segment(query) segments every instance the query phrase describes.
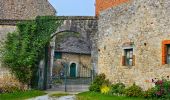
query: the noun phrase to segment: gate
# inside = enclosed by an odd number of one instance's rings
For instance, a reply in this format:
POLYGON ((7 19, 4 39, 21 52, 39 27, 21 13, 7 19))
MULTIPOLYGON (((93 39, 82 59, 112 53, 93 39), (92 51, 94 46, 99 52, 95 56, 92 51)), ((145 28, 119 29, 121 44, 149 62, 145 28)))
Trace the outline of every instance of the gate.
POLYGON ((90 84, 91 84, 93 77, 93 70, 90 68, 82 67, 78 69, 76 67, 75 63, 74 63, 69 66, 67 65, 69 64, 64 63, 63 62, 61 67, 57 67, 53 69, 54 72, 52 77, 51 80, 51 90, 60 91, 66 91, 64 92, 70 91, 68 92, 75 91, 73 92, 87 91, 90 84), (77 71, 78 70, 80 71, 77 71))

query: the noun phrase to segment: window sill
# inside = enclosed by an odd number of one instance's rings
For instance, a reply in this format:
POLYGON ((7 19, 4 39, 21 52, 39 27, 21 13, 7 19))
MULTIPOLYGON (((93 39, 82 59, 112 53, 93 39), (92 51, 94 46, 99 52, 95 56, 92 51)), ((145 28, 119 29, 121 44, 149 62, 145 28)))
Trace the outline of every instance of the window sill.
POLYGON ((170 64, 165 64, 164 66, 168 68, 170 68, 170 64))

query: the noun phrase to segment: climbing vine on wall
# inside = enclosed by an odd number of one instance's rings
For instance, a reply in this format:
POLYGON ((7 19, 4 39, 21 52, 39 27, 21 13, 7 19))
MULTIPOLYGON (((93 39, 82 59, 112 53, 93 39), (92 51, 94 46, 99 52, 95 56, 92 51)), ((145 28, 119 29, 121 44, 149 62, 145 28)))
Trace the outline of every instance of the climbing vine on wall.
POLYGON ((17 77, 19 81, 25 84, 30 84, 31 80, 33 76, 33 73, 37 71, 39 62, 43 57, 46 44, 48 44, 51 38, 50 39, 51 34, 55 32, 58 26, 59 27, 62 23, 62 21, 60 20, 56 20, 56 17, 52 16, 44 16, 42 17, 37 17, 35 20, 31 21, 27 21, 17 24, 17 30, 14 32, 8 34, 7 39, 4 44, 2 52, 2 58, 4 65, 10 69, 11 69, 12 73, 17 77))

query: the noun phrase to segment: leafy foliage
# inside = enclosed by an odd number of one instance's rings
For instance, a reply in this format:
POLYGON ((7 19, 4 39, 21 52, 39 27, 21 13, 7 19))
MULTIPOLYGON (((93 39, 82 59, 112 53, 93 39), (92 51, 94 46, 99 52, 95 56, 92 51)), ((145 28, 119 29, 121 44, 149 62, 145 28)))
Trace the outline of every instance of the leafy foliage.
POLYGON ((144 95, 143 93, 144 98, 153 98, 157 95, 155 95, 156 91, 154 87, 152 88, 151 88, 146 91, 144 91, 144 95))
POLYGON ((100 92, 100 89, 102 85, 106 85, 106 86, 110 85, 110 83, 108 79, 107 80, 105 74, 99 74, 99 76, 98 74, 91 85, 90 84, 89 90, 92 91, 96 92, 100 92))
POLYGON ((116 84, 112 84, 111 87, 111 92, 110 90, 111 94, 123 94, 125 87, 126 86, 122 83, 118 83, 116 84))
MULTIPOLYGON (((76 100, 146 100, 144 98, 134 97, 119 96, 111 95, 107 94, 103 94, 96 92, 82 92, 84 93, 80 93, 76 95, 76 100)), ((156 99, 151 99, 154 100, 156 99)))
POLYGON ((51 34, 55 32, 58 26, 59 27, 61 25, 62 21, 60 20, 55 20, 56 17, 50 16, 46 16, 42 17, 37 17, 36 20, 32 21, 27 21, 17 24, 17 31, 13 32, 8 34, 7 39, 4 44, 2 52, 2 58, 3 62, 7 67, 11 69, 12 73, 16 76, 19 81, 26 84, 30 83, 34 76, 34 74, 36 75, 37 70, 39 61, 43 58, 44 54, 43 56, 45 46, 47 45, 51 38, 51 34))
POLYGON ((170 81, 165 79, 160 79, 162 80, 158 80, 154 82, 155 84, 155 88, 154 86, 155 91, 154 94, 155 92, 156 97, 161 98, 170 98, 170 81))
POLYGON ((133 84, 133 85, 127 88, 126 88, 124 92, 126 96, 134 97, 138 97, 143 96, 143 92, 141 87, 140 87, 135 84, 133 84))

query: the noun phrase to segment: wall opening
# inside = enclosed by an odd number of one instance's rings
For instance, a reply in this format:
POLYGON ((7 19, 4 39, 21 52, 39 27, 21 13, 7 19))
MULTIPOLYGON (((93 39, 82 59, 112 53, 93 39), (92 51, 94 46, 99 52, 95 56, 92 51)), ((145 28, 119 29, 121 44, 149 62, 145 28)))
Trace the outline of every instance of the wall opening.
POLYGON ((76 63, 72 63, 70 66, 70 77, 75 78, 76 76, 76 66, 77 68, 76 63))

